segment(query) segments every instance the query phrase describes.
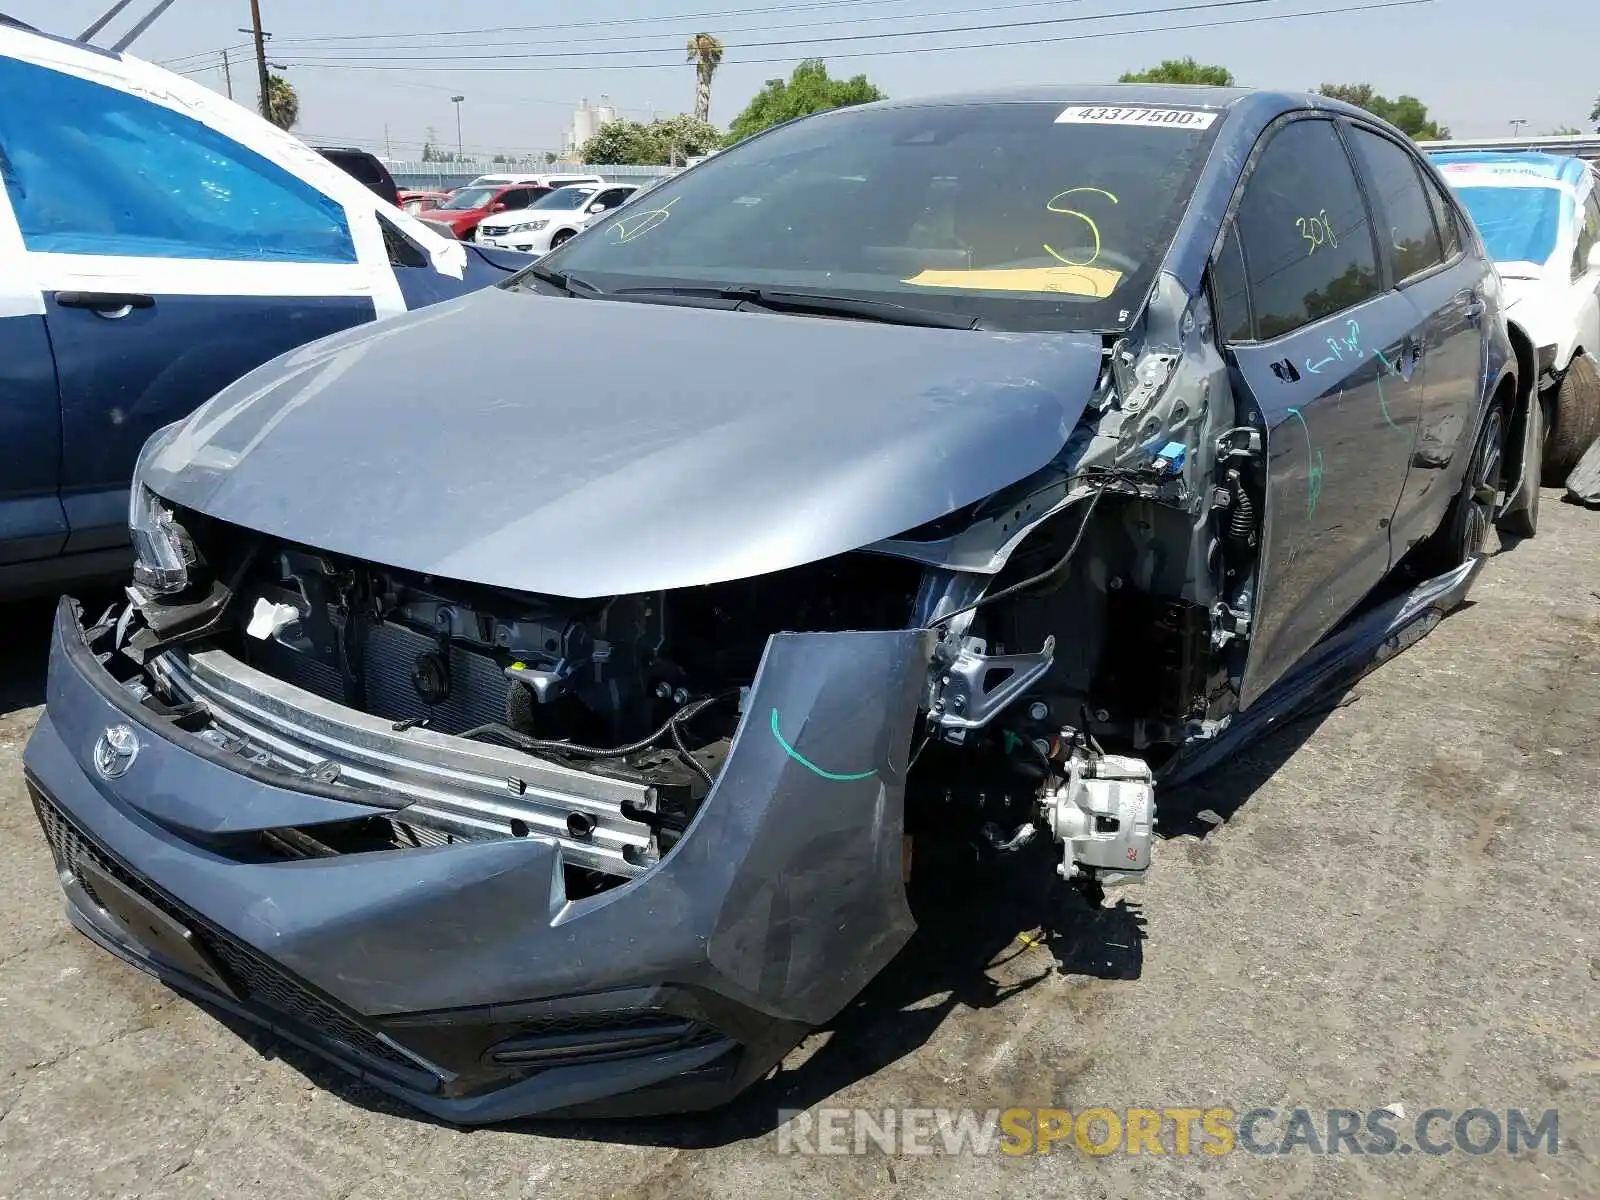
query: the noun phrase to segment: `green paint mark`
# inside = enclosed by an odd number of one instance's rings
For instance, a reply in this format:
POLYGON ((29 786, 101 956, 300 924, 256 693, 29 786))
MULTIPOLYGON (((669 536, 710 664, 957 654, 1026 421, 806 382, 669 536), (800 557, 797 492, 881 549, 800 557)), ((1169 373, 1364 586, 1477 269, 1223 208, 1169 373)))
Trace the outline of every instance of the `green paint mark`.
POLYGON ((1387 424, 1391 427, 1404 432, 1393 420, 1386 403, 1382 381, 1384 369, 1393 369, 1391 365, 1381 351, 1375 350, 1374 354, 1382 365, 1376 376, 1378 395, 1382 414, 1387 424))
POLYGON ((770 725, 773 736, 788 756, 824 779, 839 782, 857 781, 869 778, 876 774, 876 770, 854 773, 840 773, 829 771, 815 764, 798 752, 783 736, 780 730, 780 719, 778 710, 774 707, 771 711, 770 725))
POLYGON ((1414 427, 1408 434, 1405 429, 1394 422, 1387 407, 1382 383, 1383 369, 1394 371, 1394 367, 1379 350, 1374 350, 1374 354, 1382 366, 1377 375, 1377 383, 1380 405, 1385 421, 1392 427, 1406 435, 1415 443, 1419 430, 1414 427))
POLYGON ((1291 407, 1286 411, 1301 422, 1307 443, 1308 473, 1307 516, 1312 517, 1316 511, 1322 487, 1324 458, 1321 450, 1313 448, 1308 424, 1298 408, 1291 407))

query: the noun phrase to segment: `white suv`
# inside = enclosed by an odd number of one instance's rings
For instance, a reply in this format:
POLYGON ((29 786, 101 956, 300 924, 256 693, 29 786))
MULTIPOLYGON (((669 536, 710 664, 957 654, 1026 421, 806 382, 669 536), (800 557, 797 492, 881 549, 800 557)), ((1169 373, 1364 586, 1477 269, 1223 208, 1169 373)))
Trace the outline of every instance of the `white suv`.
POLYGON ((1543 393, 1542 409, 1547 423, 1543 464, 1546 480, 1558 484, 1600 434, 1600 179, 1591 165, 1575 157, 1540 152, 1436 152, 1432 157, 1470 213, 1503 280, 1512 339, 1521 339, 1543 393))
POLYGON ((563 187, 543 197, 528 208, 487 218, 477 228, 479 243, 537 255, 541 255, 563 244, 595 219, 620 207, 640 190, 636 185, 597 186, 585 184, 563 187))

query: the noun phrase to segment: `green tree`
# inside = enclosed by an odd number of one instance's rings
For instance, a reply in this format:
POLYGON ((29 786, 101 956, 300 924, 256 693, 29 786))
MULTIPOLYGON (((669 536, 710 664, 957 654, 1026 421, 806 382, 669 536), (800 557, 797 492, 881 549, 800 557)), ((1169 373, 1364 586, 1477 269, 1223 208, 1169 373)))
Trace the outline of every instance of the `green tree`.
POLYGON ((1597 97, 1589 117, 1590 121, 1596 123, 1597 131, 1600 131, 1600 96, 1597 97))
POLYGON ((725 142, 730 145, 772 126, 799 117, 833 108, 883 100, 885 95, 861 73, 845 81, 830 78, 822 58, 806 59, 796 66, 789 80, 771 79, 732 123, 725 142))
POLYGON ((718 146, 723 138, 721 132, 708 122, 695 116, 680 114, 655 121, 648 127, 664 154, 662 161, 667 165, 678 165, 688 158, 707 153, 718 146))
POLYGON ((1163 60, 1158 66, 1139 72, 1124 73, 1118 82, 1129 83, 1201 84, 1227 87, 1234 86, 1235 80, 1232 71, 1220 65, 1200 64, 1192 56, 1179 60, 1163 60))
POLYGON ((1334 84, 1324 83, 1315 90, 1318 94, 1343 101, 1365 110, 1389 122, 1414 139, 1423 140, 1437 140, 1450 138, 1450 129, 1430 119, 1426 105, 1414 97, 1405 94, 1394 100, 1377 93, 1371 84, 1334 84))
POLYGON ((703 123, 709 122, 712 80, 723 59, 724 53, 723 43, 713 35, 701 32, 694 35, 688 40, 686 60, 694 65, 696 78, 694 117, 703 123))
POLYGON ((296 90, 284 77, 272 73, 267 79, 268 119, 280 129, 291 130, 297 122, 299 115, 299 104, 296 90))
POLYGON ((604 123, 580 149, 584 163, 599 165, 670 165, 683 162, 686 158, 705 153, 718 145, 723 135, 713 126, 690 115, 679 115, 646 123, 623 119, 604 123))
POLYGON ((1547 131, 1542 136, 1570 136, 1581 135, 1583 131, 1576 127, 1563 125, 1547 131))

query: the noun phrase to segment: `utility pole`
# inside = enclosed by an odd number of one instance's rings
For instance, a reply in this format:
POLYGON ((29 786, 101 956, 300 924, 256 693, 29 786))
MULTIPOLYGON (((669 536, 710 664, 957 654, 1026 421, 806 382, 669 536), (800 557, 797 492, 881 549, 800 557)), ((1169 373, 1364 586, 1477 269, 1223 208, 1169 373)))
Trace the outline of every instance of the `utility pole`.
POLYGON ((463 95, 454 95, 451 100, 455 107, 458 132, 458 148, 457 161, 464 161, 464 156, 462 137, 461 112, 460 107, 465 98, 463 95))
POLYGON ((260 98, 260 114, 270 120, 269 83, 263 31, 259 0, 250 0, 254 45, 257 63, 260 98))
POLYGON ((1509 123, 1512 129, 1512 137, 1518 136, 1520 128, 1528 123, 1526 119, 1510 119, 1509 123))
POLYGON ((233 92, 231 74, 231 68, 228 49, 224 47, 221 52, 222 67, 225 79, 226 93, 229 99, 233 99, 233 92))

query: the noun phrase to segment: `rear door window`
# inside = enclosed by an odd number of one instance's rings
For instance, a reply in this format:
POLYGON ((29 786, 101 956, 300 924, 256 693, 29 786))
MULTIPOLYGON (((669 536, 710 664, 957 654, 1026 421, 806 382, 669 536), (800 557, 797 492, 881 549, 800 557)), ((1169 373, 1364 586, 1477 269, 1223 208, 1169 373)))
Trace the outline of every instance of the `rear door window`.
POLYGON ((133 95, 31 63, 0 56, 0 93, 9 98, 0 108, 0 169, 27 250, 49 253, 243 261, 355 263, 358 259, 343 206, 284 168, 192 118, 133 95))
POLYGON ((1440 233, 1443 255, 1446 262, 1452 259, 1462 250, 1462 239, 1458 213, 1441 188, 1427 172, 1422 172, 1423 184, 1433 211, 1436 225, 1440 233))
POLYGON ((1287 124, 1272 135, 1246 183, 1237 219, 1254 309, 1257 338, 1272 339, 1378 296, 1382 288, 1370 221, 1352 166, 1332 122, 1322 119, 1300 119, 1287 124))
POLYGON ((1364 129, 1349 127, 1350 140, 1360 162, 1381 223, 1380 233, 1386 229, 1385 252, 1393 263, 1395 281, 1401 284, 1445 260, 1442 245, 1419 168, 1412 155, 1393 141, 1364 129))

